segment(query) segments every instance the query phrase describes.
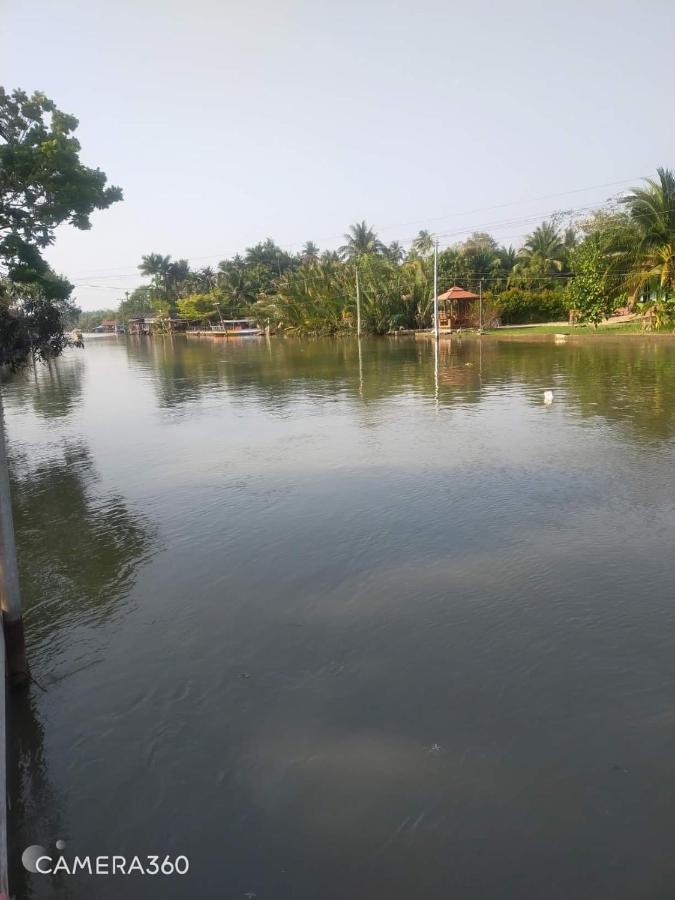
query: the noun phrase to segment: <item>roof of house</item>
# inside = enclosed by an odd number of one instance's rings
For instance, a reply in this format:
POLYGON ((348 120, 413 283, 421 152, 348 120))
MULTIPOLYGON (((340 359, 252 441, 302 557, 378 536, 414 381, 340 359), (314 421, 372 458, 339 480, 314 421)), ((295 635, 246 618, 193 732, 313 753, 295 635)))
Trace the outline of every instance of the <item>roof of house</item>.
POLYGON ((479 299, 479 295, 473 293, 464 289, 457 285, 453 285, 449 290, 438 296, 438 299, 443 301, 448 300, 473 299, 479 299))

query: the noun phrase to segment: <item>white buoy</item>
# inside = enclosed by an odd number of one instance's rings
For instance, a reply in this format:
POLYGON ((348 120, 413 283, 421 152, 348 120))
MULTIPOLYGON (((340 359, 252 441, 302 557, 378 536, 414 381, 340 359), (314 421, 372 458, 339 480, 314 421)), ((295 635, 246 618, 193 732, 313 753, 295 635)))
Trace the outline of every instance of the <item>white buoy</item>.
POLYGON ((544 393, 544 402, 547 406, 552 404, 554 395, 553 396, 553 391, 547 389, 544 393))

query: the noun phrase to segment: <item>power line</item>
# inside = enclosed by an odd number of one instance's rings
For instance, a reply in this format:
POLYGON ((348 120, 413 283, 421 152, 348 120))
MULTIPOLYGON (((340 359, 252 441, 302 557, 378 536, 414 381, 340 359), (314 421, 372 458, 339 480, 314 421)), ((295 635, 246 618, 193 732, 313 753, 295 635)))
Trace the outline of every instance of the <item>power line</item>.
MULTIPOLYGON (((593 185, 531 198, 511 201, 505 203, 447 214, 437 217, 414 220, 403 223, 392 223, 379 227, 380 232, 396 228, 445 220, 450 218, 484 212, 556 198, 630 183, 642 179, 646 176, 638 176, 633 178, 593 185)), ((107 270, 118 275, 96 274, 97 270, 91 270, 87 273, 83 273, 84 277, 92 275, 97 278, 120 277, 127 273, 130 277, 138 274, 137 268, 128 271, 125 266, 107 270)), ((241 253, 241 248, 209 254, 188 257, 192 260, 227 258, 231 254, 241 253)), ((316 239, 323 242, 330 241, 344 238, 344 234, 333 234, 335 235, 316 239)), ((285 244, 283 249, 303 246, 307 241, 298 241, 291 243, 285 244)), ((449 232, 445 234, 461 234, 473 228, 488 227, 483 225, 475 225, 455 232, 449 232)), ((545 214, 540 214, 528 218, 538 218, 545 214)), ((437 236, 446 236, 441 233, 437 236)))
MULTIPOLYGON (((544 221, 558 213, 568 216, 578 215, 585 212, 600 211, 614 204, 616 200, 611 198, 601 205, 596 204, 573 208, 569 210, 551 210, 547 212, 520 218, 474 224, 458 230, 438 233, 433 237, 456 237, 482 229, 497 230, 501 227, 522 226, 530 225, 537 222, 544 221)), ((95 284, 81 281, 73 280, 75 287, 84 287, 96 290, 126 291, 128 287, 95 284)), ((631 215, 632 220, 652 217, 651 211, 644 213, 636 213, 631 215)), ((397 242, 402 245, 413 244, 417 236, 402 239, 397 242)), ((103 275, 98 277, 102 279, 108 277, 122 277, 118 274, 109 276, 103 275)), ((674 212, 675 208, 668 207, 664 212, 674 212)), ((286 272, 292 274, 293 269, 287 269, 286 272)), ((556 277, 556 275, 542 277, 548 278, 556 277)), ((473 273, 470 277, 474 277, 473 273)))

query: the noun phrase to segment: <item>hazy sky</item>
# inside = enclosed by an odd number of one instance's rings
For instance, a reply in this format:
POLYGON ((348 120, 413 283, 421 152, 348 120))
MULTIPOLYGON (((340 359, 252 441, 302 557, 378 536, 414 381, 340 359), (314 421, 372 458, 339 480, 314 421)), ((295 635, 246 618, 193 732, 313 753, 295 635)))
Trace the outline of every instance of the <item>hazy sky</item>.
POLYGON ((350 222, 364 218, 387 240, 409 240, 421 226, 437 232, 442 243, 453 243, 475 228, 490 230, 500 242, 516 244, 532 224, 526 217, 598 203, 662 165, 675 166, 675 119, 670 108, 675 86, 675 1, 568 0, 564 3, 430 0, 400 5, 382 0, 331 2, 295 0, 132 0, 1 0, 3 41, 0 81, 6 88, 43 89, 62 109, 79 117, 84 161, 101 167, 124 190, 125 202, 95 216, 91 232, 62 229, 49 256, 55 268, 77 283, 76 299, 85 309, 109 306, 140 281, 135 270, 142 254, 153 251, 189 258, 194 265, 208 265, 270 235, 288 250, 311 238, 323 248, 336 246, 350 222))

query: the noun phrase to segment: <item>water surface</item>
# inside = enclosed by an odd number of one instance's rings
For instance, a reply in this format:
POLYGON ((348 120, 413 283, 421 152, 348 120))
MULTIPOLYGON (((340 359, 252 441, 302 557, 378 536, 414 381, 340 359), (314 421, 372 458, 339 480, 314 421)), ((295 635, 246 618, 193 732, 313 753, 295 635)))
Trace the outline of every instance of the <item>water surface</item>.
POLYGON ((611 337, 566 342, 479 339, 428 340, 231 340, 99 338, 50 365, 4 383, 21 573, 34 681, 27 704, 12 703, 11 746, 14 889, 21 898, 257 898, 261 900, 391 900, 465 898, 666 898, 675 893, 675 613, 671 564, 675 539, 675 345, 667 340, 611 337), (192 869, 185 878, 66 878, 26 875, 17 862, 23 847, 61 839, 74 854, 187 854, 192 869))

